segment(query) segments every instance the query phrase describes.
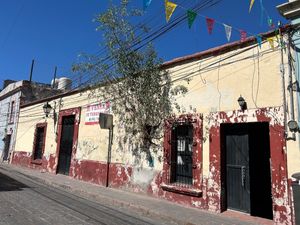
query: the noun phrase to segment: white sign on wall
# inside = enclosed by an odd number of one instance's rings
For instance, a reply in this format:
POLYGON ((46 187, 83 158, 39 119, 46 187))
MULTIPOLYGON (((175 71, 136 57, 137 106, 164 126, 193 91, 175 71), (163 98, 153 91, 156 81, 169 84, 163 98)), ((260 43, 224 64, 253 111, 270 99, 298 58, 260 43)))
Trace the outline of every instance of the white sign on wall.
POLYGON ((99 115, 101 112, 104 113, 110 113, 111 111, 111 103, 109 102, 100 102, 102 103, 98 103, 92 104, 87 106, 87 108, 85 116, 85 125, 92 125, 99 124, 99 115))

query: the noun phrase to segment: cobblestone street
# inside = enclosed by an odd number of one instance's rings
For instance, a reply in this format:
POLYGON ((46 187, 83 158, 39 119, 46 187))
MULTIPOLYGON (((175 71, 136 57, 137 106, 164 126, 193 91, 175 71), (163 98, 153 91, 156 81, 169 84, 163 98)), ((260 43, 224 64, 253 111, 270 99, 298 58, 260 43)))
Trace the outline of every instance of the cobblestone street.
POLYGON ((37 182, 27 177, 27 178, 11 173, 9 177, 0 172, 0 224, 26 225, 57 224, 122 224, 126 225, 133 224, 171 224, 156 218, 149 218, 126 209, 114 206, 113 208, 108 206, 104 203, 97 203, 87 199, 71 194, 66 191, 52 188, 37 182))
POLYGON ((60 224, 112 224, 116 225, 123 224, 129 225, 134 224, 142 224, 153 225, 151 224, 172 225, 176 224, 185 225, 217 225, 221 224, 226 225, 240 224, 247 225, 261 224, 268 225, 273 224, 271 220, 254 217, 250 217, 245 214, 230 211, 220 214, 212 213, 205 211, 188 207, 183 207, 178 204, 144 195, 101 186, 77 180, 67 176, 41 172, 36 170, 5 164, 0 164, 0 225, 5 224, 21 225, 60 224))

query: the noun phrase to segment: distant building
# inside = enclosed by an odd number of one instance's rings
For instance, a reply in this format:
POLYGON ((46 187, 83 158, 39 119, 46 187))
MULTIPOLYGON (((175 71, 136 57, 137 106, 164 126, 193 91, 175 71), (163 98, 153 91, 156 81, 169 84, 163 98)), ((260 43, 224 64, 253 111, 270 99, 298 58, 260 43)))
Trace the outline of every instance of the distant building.
POLYGON ((3 85, 2 91, 0 93, 0 157, 0 161, 5 161, 9 160, 10 153, 14 146, 16 135, 17 124, 18 122, 20 105, 29 103, 29 102, 33 101, 50 96, 54 94, 60 93, 63 91, 52 89, 50 85, 33 82, 25 81, 27 80, 18 81, 8 80, 4 80, 3 85))

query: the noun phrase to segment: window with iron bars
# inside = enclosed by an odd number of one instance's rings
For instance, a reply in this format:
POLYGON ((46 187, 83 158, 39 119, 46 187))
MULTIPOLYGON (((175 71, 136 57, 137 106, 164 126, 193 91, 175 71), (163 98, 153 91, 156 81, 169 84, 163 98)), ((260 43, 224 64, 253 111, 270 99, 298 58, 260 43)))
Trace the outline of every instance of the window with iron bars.
POLYGON ((45 146, 46 126, 47 127, 46 123, 40 123, 42 124, 37 124, 35 132, 34 142, 33 149, 33 160, 41 160, 42 158, 45 146))
POLYGON ((188 185, 193 185, 193 126, 190 124, 184 124, 182 125, 178 125, 173 127, 172 131, 171 140, 171 165, 170 183, 188 185))

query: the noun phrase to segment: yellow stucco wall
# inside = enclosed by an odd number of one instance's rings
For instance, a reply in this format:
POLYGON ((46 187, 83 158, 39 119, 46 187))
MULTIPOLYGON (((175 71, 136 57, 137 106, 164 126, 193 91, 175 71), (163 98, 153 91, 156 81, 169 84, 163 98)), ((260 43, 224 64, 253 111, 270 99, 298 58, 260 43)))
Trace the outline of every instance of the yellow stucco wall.
MULTIPOLYGON (((69 96, 52 100, 48 102, 55 110, 58 117, 58 112, 62 110, 73 108, 81 107, 81 115, 79 127, 78 142, 77 147, 76 158, 82 160, 82 159, 102 161, 106 161, 108 137, 108 130, 101 130, 99 125, 85 125, 85 120, 87 105, 97 102, 97 99, 89 97, 89 92, 82 92, 84 93, 79 93, 69 96)), ((55 154, 57 145, 56 143, 57 123, 54 123, 53 114, 53 110, 47 119, 44 115, 43 108, 44 102, 27 108, 21 109, 20 114, 17 136, 17 140, 15 150, 18 151, 23 151, 32 152, 35 126, 38 123, 47 122, 47 132, 44 155, 55 154)))
MULTIPOLYGON (((239 109, 237 99, 241 94, 245 99, 249 109, 266 107, 281 106, 283 101, 280 67, 280 52, 278 49, 272 50, 268 43, 264 43, 261 49, 255 46, 244 52, 246 48, 232 51, 228 53, 187 63, 169 68, 168 70, 172 77, 174 86, 181 84, 188 88, 188 92, 184 96, 180 95, 175 96, 177 103, 181 106, 181 110, 177 114, 192 112, 203 113, 204 117, 204 136, 207 140, 208 135, 207 131, 208 123, 207 117, 210 112, 234 110, 239 109)), ((56 112, 69 108, 82 107, 81 112, 81 118, 76 158, 93 160, 106 161, 107 157, 108 131, 100 129, 99 125, 84 125, 86 105, 99 101, 96 97, 91 96, 89 90, 82 93, 79 93, 49 102, 52 106, 56 105, 56 112)), ((33 138, 35 123, 47 121, 48 125, 47 132, 45 155, 55 153, 56 149, 55 134, 56 127, 52 118, 43 118, 42 104, 39 104, 21 109, 17 135, 16 151, 32 151, 33 138)), ((115 118, 114 142, 112 153, 112 161, 127 164, 133 164, 135 160, 130 150, 130 145, 123 146, 122 150, 118 145, 118 141, 122 136, 121 127, 115 118)), ((299 141, 295 142, 289 141, 287 146, 288 156, 288 168, 289 174, 299 171, 300 163, 299 141)), ((204 176, 208 176, 209 156, 209 144, 206 139, 203 146, 203 164, 204 176)), ((162 163, 158 159, 162 157, 162 150, 155 155, 154 162, 154 168, 158 170, 162 169, 162 163)), ((142 166, 147 167, 147 161, 142 166)), ((287 58, 285 54, 285 68, 287 58)))

